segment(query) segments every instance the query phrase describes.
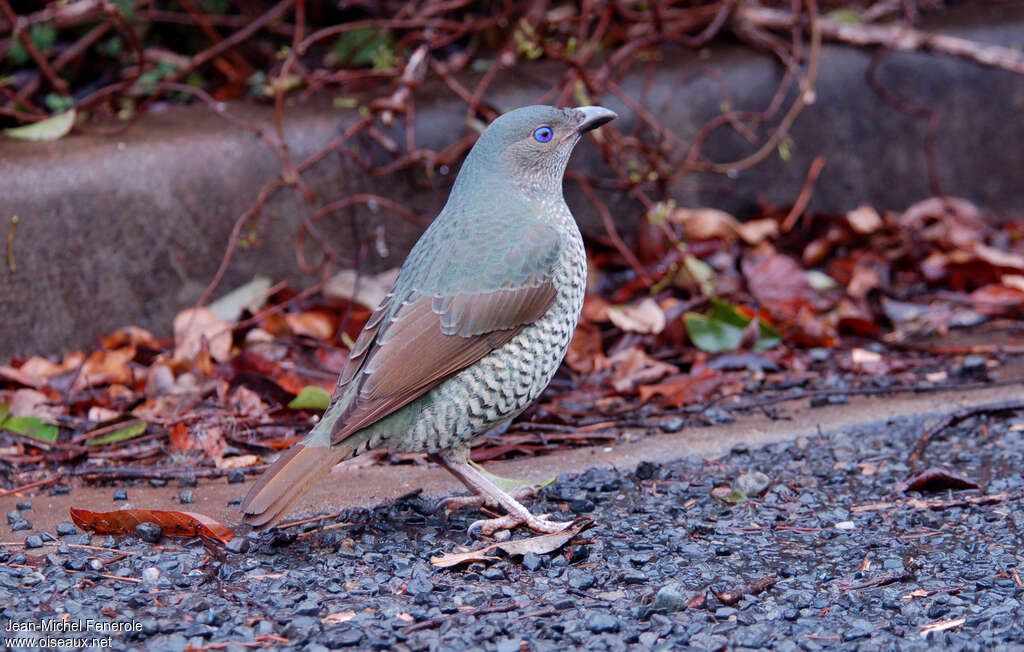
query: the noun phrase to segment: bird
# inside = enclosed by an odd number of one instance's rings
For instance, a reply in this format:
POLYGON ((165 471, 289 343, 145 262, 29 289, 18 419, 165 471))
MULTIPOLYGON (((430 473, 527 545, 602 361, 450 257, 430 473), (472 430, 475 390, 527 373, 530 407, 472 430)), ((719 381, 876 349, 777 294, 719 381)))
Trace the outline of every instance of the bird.
POLYGON ((538 105, 516 108, 499 116, 484 130, 464 160, 445 205, 409 252, 392 287, 371 315, 353 345, 325 413, 306 437, 282 454, 251 487, 241 504, 243 521, 257 529, 269 529, 337 463, 380 446, 399 452, 423 452, 461 481, 476 496, 506 514, 474 522, 469 529, 488 535, 522 525, 541 533, 559 532, 570 525, 532 512, 468 462, 471 440, 510 421, 528 407, 545 389, 565 356, 581 312, 587 275, 586 253, 580 231, 563 195, 563 177, 573 149, 584 134, 618 117, 616 113, 602 106, 560 107, 538 105))

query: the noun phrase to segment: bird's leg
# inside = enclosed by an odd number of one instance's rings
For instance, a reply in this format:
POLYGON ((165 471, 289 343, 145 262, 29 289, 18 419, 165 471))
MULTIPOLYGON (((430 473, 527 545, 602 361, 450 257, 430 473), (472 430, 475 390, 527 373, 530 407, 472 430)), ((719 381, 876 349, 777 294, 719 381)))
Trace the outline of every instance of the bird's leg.
POLYGON ((535 516, 513 496, 503 490, 466 461, 454 461, 438 454, 433 454, 429 457, 454 475, 473 493, 483 497, 484 501, 494 505, 505 511, 506 515, 502 517, 477 521, 470 525, 469 532, 478 528, 485 535, 491 535, 500 530, 506 530, 522 524, 537 532, 548 533, 559 532, 570 526, 572 522, 559 522, 550 520, 546 515, 535 516))

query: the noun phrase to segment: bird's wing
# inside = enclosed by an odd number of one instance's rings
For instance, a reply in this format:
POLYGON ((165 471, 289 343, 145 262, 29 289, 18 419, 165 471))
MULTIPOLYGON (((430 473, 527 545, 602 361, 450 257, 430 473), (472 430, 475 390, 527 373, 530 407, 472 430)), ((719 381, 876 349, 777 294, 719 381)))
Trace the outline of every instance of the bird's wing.
POLYGON ((533 225, 525 230, 521 240, 503 262, 508 271, 503 281, 491 288, 471 278, 468 291, 431 291, 431 286, 448 289, 459 286, 444 275, 465 273, 458 255, 445 261, 438 276, 401 295, 394 288, 371 316, 352 349, 349 361, 341 376, 336 396, 355 391, 337 420, 331 436, 331 444, 343 442, 347 437, 414 400, 454 374, 510 341, 522 328, 540 318, 550 306, 556 294, 553 278, 559 243, 557 232, 545 225, 533 225))

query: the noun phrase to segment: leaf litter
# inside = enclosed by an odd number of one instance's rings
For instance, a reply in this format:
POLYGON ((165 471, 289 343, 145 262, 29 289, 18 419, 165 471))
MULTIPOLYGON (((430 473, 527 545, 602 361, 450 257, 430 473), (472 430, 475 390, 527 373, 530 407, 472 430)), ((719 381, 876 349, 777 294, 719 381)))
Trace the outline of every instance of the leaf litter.
MULTIPOLYGON (((896 212, 861 206, 844 215, 807 215, 788 233, 778 227, 788 211, 767 206, 743 220, 708 208, 655 211, 630 260, 602 241, 589 241, 590 281, 582 315, 564 365, 540 400, 517 418, 505 434, 481 437, 473 444, 472 459, 478 462, 606 443, 638 430, 668 431, 708 422, 709 416, 768 402, 858 393, 946 386, 993 379, 993 373, 1024 355, 1024 347, 1014 344, 1024 306, 1024 218, 992 217, 964 199, 933 197, 896 212), (980 338, 980 344, 948 344, 947 337, 958 333, 980 338)), ((395 269, 372 277, 349 270, 328 279, 320 292, 301 292, 260 277, 206 307, 185 308, 168 326, 169 339, 131 325, 105 336, 96 350, 15 359, 0 367, 0 461, 10 465, 9 485, 17 487, 54 474, 74 475, 86 482, 257 470, 310 429, 328 400, 354 340, 394 277, 395 269)), ((417 455, 382 455, 376 463, 423 463, 417 455)))

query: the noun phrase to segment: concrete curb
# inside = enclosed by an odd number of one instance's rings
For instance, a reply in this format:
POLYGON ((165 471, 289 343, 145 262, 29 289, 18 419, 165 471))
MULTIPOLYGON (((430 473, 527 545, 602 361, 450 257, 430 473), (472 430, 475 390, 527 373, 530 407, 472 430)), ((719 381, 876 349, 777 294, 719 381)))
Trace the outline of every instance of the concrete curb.
MULTIPOLYGON (((197 300, 216 270, 231 226, 263 185, 281 172, 275 156, 251 133, 230 125, 201 106, 149 114, 117 138, 78 135, 53 143, 22 143, 0 138, 0 225, 5 233, 11 216, 20 217, 13 238, 14 271, 4 262, 0 269, 4 316, 0 323, 0 363, 14 356, 92 346, 100 334, 134 323, 166 336, 174 313, 197 300)), ((829 159, 810 204, 814 211, 843 212, 863 202, 896 210, 929 195, 923 144, 928 122, 902 114, 879 99, 863 81, 871 52, 831 45, 824 49, 816 103, 801 115, 792 131, 791 158, 775 157, 735 178, 691 174, 670 190, 680 205, 713 205, 743 216, 760 201, 786 205, 797 197, 810 161, 819 154, 829 159)), ((936 108, 942 123, 936 145, 944 193, 964 196, 997 213, 1020 213, 1024 172, 1024 122, 1024 77, 937 55, 893 53, 879 67, 880 80, 907 103, 936 108)), ((690 77, 702 68, 714 68, 731 94, 732 106, 761 110, 777 87, 781 72, 772 59, 730 46, 714 45, 703 58, 681 51, 647 71, 640 67, 621 84, 686 141, 720 108, 721 88, 707 76, 690 77)), ((292 245, 305 205, 288 189, 267 202, 255 244, 239 251, 220 289, 226 291, 259 273, 279 280, 298 273, 292 245)), ((353 192, 374 192, 398 199, 429 220, 443 203, 445 191, 419 173, 402 173, 386 179, 369 176, 334 154, 303 176, 323 204, 353 192)), ((393 214, 356 209, 357 238, 345 214, 323 220, 323 233, 342 253, 353 254, 358 239, 382 227, 388 256, 371 255, 370 269, 396 266, 418 234, 420 228, 393 214)), ((1024 3, 960 11, 927 28, 991 43, 1017 44, 1024 29, 1024 3)), ((316 151, 355 119, 355 112, 336 110, 324 98, 287 110, 287 139, 296 161, 316 151)), ((418 102, 421 145, 441 150, 463 132, 464 105, 448 95, 428 88, 418 102)), ((562 71, 540 64, 526 76, 500 78, 488 100, 497 107, 533 102, 562 71)), ((748 145, 723 132, 709 141, 704 151, 715 160, 735 160, 749 151, 748 145)), ((573 184, 567 184, 567 196, 585 230, 600 233, 600 225, 573 184)), ((620 196, 607 198, 625 232, 638 220, 640 210, 620 196)), ((232 105, 228 110, 270 130, 273 116, 267 107, 232 105)), ((600 175, 603 167, 594 148, 583 145, 572 165, 600 175)), ((618 126, 628 132, 633 118, 627 106, 611 99, 607 103, 623 116, 618 126)))

